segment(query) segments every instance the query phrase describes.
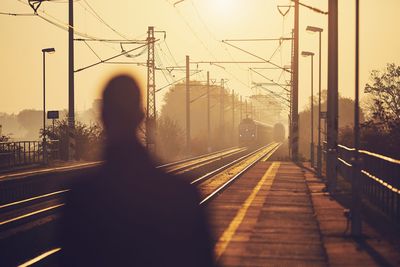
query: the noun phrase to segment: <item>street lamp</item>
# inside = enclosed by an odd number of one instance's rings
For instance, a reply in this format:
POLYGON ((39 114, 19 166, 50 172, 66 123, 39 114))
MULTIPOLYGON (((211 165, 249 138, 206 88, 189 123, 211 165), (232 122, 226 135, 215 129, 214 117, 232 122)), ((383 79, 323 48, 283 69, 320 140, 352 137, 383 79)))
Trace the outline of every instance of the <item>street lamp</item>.
POLYGON ((43 138, 42 142, 43 156, 43 161, 46 165, 47 161, 47 154, 46 137, 46 133, 45 128, 46 130, 46 117, 45 98, 45 54, 47 53, 51 54, 55 52, 55 49, 53 48, 44 48, 43 50, 42 48, 43 60, 43 138))
POLYGON ((311 26, 307 26, 306 30, 310 32, 318 32, 319 34, 319 80, 318 107, 318 135, 317 156, 317 176, 320 177, 322 176, 322 157, 321 136, 321 37, 323 30, 322 28, 311 26))
POLYGON ((313 119, 314 121, 313 112, 313 61, 314 53, 312 52, 306 51, 302 51, 301 55, 305 57, 311 56, 311 128, 310 147, 310 157, 311 167, 313 167, 314 163, 314 151, 313 134, 314 124, 313 119))

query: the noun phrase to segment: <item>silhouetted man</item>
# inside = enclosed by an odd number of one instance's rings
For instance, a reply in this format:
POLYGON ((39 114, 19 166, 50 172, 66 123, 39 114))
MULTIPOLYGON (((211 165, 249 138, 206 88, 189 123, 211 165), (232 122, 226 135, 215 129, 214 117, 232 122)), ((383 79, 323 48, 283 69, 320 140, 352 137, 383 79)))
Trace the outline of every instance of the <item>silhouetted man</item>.
POLYGON ((78 183, 74 185, 68 198, 63 223, 62 265, 69 266, 158 266, 184 267, 197 266, 202 267, 213 266, 213 257, 211 240, 204 214, 199 205, 199 195, 196 189, 180 179, 165 174, 155 168, 146 151, 136 136, 138 126, 144 118, 141 103, 141 95, 137 83, 129 76, 122 75, 114 78, 109 82, 104 91, 102 116, 106 134, 105 163, 97 174, 80 178, 78 183))

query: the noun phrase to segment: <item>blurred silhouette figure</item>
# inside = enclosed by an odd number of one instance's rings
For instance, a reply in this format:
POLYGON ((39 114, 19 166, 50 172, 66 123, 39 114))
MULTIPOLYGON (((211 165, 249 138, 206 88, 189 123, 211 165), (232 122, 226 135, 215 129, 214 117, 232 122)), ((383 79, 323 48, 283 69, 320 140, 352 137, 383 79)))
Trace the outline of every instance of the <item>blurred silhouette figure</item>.
POLYGON ((135 81, 129 76, 121 75, 110 80, 103 93, 103 106, 102 117, 106 133, 105 162, 98 173, 81 177, 72 188, 66 203, 64 218, 62 222, 62 245, 61 266, 144 266, 201 267, 214 266, 211 238, 203 210, 199 206, 199 195, 196 188, 178 178, 163 173, 155 167, 136 135, 138 127, 145 115, 142 110, 140 89, 135 81))

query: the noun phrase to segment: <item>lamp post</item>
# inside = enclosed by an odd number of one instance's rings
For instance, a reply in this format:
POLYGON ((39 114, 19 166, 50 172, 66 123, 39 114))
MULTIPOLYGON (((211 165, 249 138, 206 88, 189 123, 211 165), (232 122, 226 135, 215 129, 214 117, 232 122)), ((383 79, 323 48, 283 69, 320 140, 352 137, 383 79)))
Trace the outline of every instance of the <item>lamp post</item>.
POLYGON ((47 53, 51 54, 55 52, 55 49, 53 48, 44 48, 43 50, 42 48, 43 60, 43 137, 42 141, 43 157, 43 163, 46 164, 47 162, 47 155, 46 136, 46 116, 45 97, 45 54, 47 53))
POLYGON ((317 156, 317 176, 320 177, 322 176, 322 157, 321 136, 321 38, 323 30, 322 28, 311 26, 307 26, 306 30, 310 32, 318 32, 319 34, 319 80, 318 107, 318 135, 317 156))
POLYGON ((312 168, 314 164, 314 141, 313 143, 314 137, 314 123, 313 100, 313 64, 314 66, 313 61, 314 53, 312 52, 306 51, 302 51, 301 55, 305 57, 311 56, 311 127, 310 146, 310 160, 312 168))

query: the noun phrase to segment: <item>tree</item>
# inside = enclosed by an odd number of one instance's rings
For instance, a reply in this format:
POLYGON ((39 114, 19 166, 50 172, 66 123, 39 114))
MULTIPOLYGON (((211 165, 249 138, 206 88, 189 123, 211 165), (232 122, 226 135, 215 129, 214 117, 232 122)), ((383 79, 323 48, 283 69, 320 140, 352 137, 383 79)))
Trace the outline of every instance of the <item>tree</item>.
POLYGON ((184 140, 184 133, 177 123, 166 116, 161 118, 157 122, 157 126, 158 132, 156 140, 156 147, 157 155, 162 161, 166 162, 170 162, 179 159, 184 149, 185 144, 181 141, 184 140))
MULTIPOLYGON (((217 85, 210 85, 210 102, 211 146, 216 149, 234 145, 237 139, 237 126, 239 122, 240 113, 239 104, 239 99, 235 96, 235 124, 232 128, 232 94, 225 87, 224 91, 224 131, 222 131, 221 122, 221 87, 217 85)), ((206 96, 207 90, 206 86, 197 81, 190 81, 191 91, 191 102, 190 107, 191 117, 191 134, 192 154, 199 154, 207 152, 207 100, 206 96)), ((164 104, 162 107, 160 117, 162 120, 167 117, 176 124, 177 127, 185 131, 186 123, 186 109, 185 102, 186 92, 185 83, 178 83, 170 88, 164 98, 164 104)), ((162 134, 160 130, 158 134, 162 134)))
MULTIPOLYGON (((347 145, 352 146, 353 142, 352 130, 354 121, 354 101, 351 99, 343 97, 339 95, 338 105, 339 113, 339 143, 347 145)), ((310 108, 309 108, 299 113, 299 145, 301 153, 306 157, 310 157, 310 153, 311 115, 310 108)), ((317 97, 314 97, 314 143, 315 147, 317 145, 318 129, 318 102, 316 101, 317 97)), ((327 103, 327 90, 323 90, 321 93, 321 111, 326 111, 327 103)), ((325 140, 325 135, 324 131, 326 120, 321 119, 321 142, 325 140)), ((360 121, 363 122, 364 120, 364 114, 362 110, 360 110, 360 121)))
POLYGON ((371 101, 367 105, 370 112, 370 116, 368 120, 362 124, 361 139, 361 147, 367 150, 393 157, 399 158, 400 136, 400 67, 393 64, 387 64, 385 71, 380 71, 376 70, 372 71, 370 77, 371 83, 367 83, 363 91, 371 97, 371 101))
POLYGON ((368 106, 372 112, 372 118, 375 122, 380 123, 387 129, 390 129, 393 125, 393 123, 400 123, 400 67, 393 64, 387 64, 385 71, 372 70, 370 79, 373 83, 367 83, 365 87, 364 92, 368 94, 372 97, 372 103, 368 106))
MULTIPOLYGON (((75 143, 76 148, 75 151, 75 155, 77 159, 89 160, 97 160, 101 158, 101 153, 103 148, 104 134, 104 130, 98 123, 94 123, 89 125, 83 123, 79 121, 76 121, 75 126, 75 143)), ((46 131, 45 132, 46 138, 49 142, 50 150, 54 149, 58 150, 60 159, 67 160, 68 158, 68 133, 69 129, 67 117, 63 119, 58 121, 57 121, 54 128, 51 126, 46 127, 46 131), (58 142, 51 142, 56 141, 58 142)), ((41 138, 43 137, 43 129, 40 130, 41 138)))

